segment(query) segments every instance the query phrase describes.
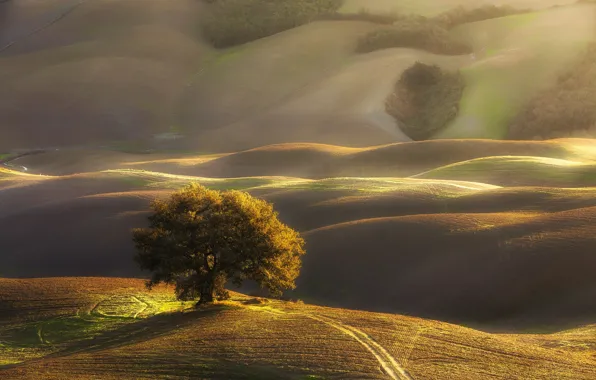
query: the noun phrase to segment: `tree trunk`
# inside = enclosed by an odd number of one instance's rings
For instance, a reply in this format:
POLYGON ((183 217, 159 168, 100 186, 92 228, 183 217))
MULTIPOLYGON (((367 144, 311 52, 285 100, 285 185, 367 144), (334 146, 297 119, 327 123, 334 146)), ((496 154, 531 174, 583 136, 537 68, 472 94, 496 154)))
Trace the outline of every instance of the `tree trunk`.
POLYGON ((201 287, 200 294, 200 298, 196 306, 208 303, 212 303, 214 300, 215 286, 215 282, 217 271, 216 272, 217 260, 217 256, 213 256, 214 261, 213 266, 209 266, 209 256, 205 254, 204 261, 204 270, 208 273, 207 277, 201 287))
POLYGON ((208 303, 212 303, 214 300, 214 277, 212 276, 211 275, 209 281, 204 284, 201 289, 200 296, 200 298, 197 304, 198 305, 200 305, 208 303))

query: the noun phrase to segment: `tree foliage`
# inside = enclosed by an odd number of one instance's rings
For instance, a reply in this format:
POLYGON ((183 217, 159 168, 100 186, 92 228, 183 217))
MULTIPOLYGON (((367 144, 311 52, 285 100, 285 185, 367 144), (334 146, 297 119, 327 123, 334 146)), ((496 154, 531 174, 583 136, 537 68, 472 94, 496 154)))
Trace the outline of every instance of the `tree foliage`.
POLYGON ((280 295, 284 289, 293 289, 301 267, 301 257, 304 253, 304 242, 298 233, 280 221, 271 204, 263 200, 257 199, 244 192, 211 190, 197 184, 192 184, 173 194, 168 200, 155 200, 152 204, 153 213, 149 217, 149 228, 133 229, 133 238, 137 251, 135 259, 143 269, 151 271, 152 275, 147 284, 149 288, 159 283, 174 284, 178 299, 191 299, 200 298, 199 303, 212 302, 214 298, 222 299, 228 296, 224 287, 228 280, 239 287, 246 279, 254 280, 273 295, 280 295))

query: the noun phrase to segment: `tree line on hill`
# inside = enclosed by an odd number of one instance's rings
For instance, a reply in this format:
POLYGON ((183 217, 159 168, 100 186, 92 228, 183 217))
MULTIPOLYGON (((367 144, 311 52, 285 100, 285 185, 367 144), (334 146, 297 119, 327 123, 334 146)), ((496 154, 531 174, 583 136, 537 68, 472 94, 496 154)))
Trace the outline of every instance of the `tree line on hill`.
POLYGON ((382 25, 380 29, 362 37, 355 50, 362 53, 393 47, 406 47, 422 49, 441 54, 465 54, 471 52, 471 47, 452 38, 448 30, 462 24, 526 12, 529 10, 503 6, 485 5, 475 8, 457 7, 433 17, 392 13, 373 13, 363 9, 357 13, 339 13, 343 0, 204 0, 207 4, 206 10, 200 20, 202 34, 215 48, 225 48, 257 40, 317 20, 345 20, 364 21, 382 25))

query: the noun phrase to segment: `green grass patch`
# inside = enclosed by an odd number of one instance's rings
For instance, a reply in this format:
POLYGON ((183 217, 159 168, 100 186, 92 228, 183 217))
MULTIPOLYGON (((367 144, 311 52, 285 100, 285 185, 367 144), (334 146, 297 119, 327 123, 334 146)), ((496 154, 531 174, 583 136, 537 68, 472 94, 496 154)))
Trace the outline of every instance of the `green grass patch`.
POLYGON ((522 156, 503 156, 501 157, 489 157, 470 160, 448 165, 414 176, 418 178, 447 179, 465 181, 476 181, 486 183, 509 185, 539 185, 563 187, 573 187, 596 186, 596 164, 586 163, 551 158, 522 156))
MULTIPOLYGON (((31 322, 0 330, 0 345, 6 353, 20 353, 21 357, 25 357, 35 352, 30 350, 41 349, 50 350, 93 338, 139 320, 165 313, 177 312, 188 309, 194 306, 194 302, 183 302, 175 299, 174 294, 160 292, 150 293, 115 295, 103 299, 89 311, 80 311, 73 315, 63 315, 31 322)), ((15 360, 19 355, 4 355, 0 354, 0 360, 6 360, 10 356, 15 360)))
POLYGON ((163 189, 178 189, 192 182, 197 182, 208 188, 218 190, 238 190, 242 191, 265 190, 302 190, 325 191, 347 191, 359 193, 372 193, 396 191, 405 191, 428 192, 429 188, 437 189, 444 187, 446 192, 452 191, 459 193, 463 188, 478 189, 491 187, 483 184, 466 184, 454 185, 444 181, 424 181, 408 178, 397 178, 341 177, 316 180, 288 177, 251 177, 229 178, 210 178, 175 175, 137 170, 123 169, 119 170, 109 170, 102 172, 117 177, 138 178, 148 182, 147 187, 163 189))
POLYGON ((342 0, 303 0, 299 1, 291 0, 218 0, 208 4, 205 11, 200 20, 203 34, 212 45, 217 48, 223 48, 242 44, 275 34, 307 23, 315 19, 321 15, 334 12, 341 6, 342 0))
POLYGON ((440 193, 446 196, 461 194, 463 190, 477 190, 491 187, 484 184, 453 184, 446 181, 424 181, 408 178, 367 178, 347 177, 345 178, 336 178, 317 180, 307 180, 300 182, 264 186, 261 188, 270 188, 294 190, 337 191, 347 191, 357 193, 377 193, 399 191, 413 193, 440 193))
POLYGON ((197 182, 211 189, 222 190, 247 190, 268 185, 277 184, 282 184, 288 182, 300 182, 305 180, 286 177, 251 177, 229 178, 210 178, 178 175, 140 170, 128 169, 119 169, 117 170, 108 170, 101 172, 120 179, 136 186, 150 187, 155 188, 178 189, 186 185, 191 182, 197 182))
POLYGON ((4 359, 0 358, 0 367, 13 364, 17 364, 21 362, 20 360, 10 359, 4 359))

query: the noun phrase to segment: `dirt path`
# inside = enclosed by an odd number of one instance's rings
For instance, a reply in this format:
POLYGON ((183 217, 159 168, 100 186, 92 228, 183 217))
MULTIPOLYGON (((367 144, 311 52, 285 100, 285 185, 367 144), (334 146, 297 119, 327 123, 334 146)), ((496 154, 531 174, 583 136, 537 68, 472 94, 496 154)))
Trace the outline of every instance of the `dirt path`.
POLYGON ((394 358, 388 351, 367 334, 357 328, 342 323, 334 319, 318 315, 314 315, 310 313, 288 312, 274 308, 263 308, 256 306, 247 306, 251 310, 276 314, 281 315, 295 315, 311 319, 325 324, 349 336, 355 340, 370 352, 380 364, 384 373, 394 380, 415 380, 394 358))
POLYGON ((338 330, 354 339, 372 353, 383 369, 384 372, 390 377, 395 380, 414 380, 412 376, 403 368, 399 364, 387 350, 365 333, 358 329, 344 324, 335 320, 325 317, 317 316, 309 314, 299 314, 309 318, 326 324, 338 330))

